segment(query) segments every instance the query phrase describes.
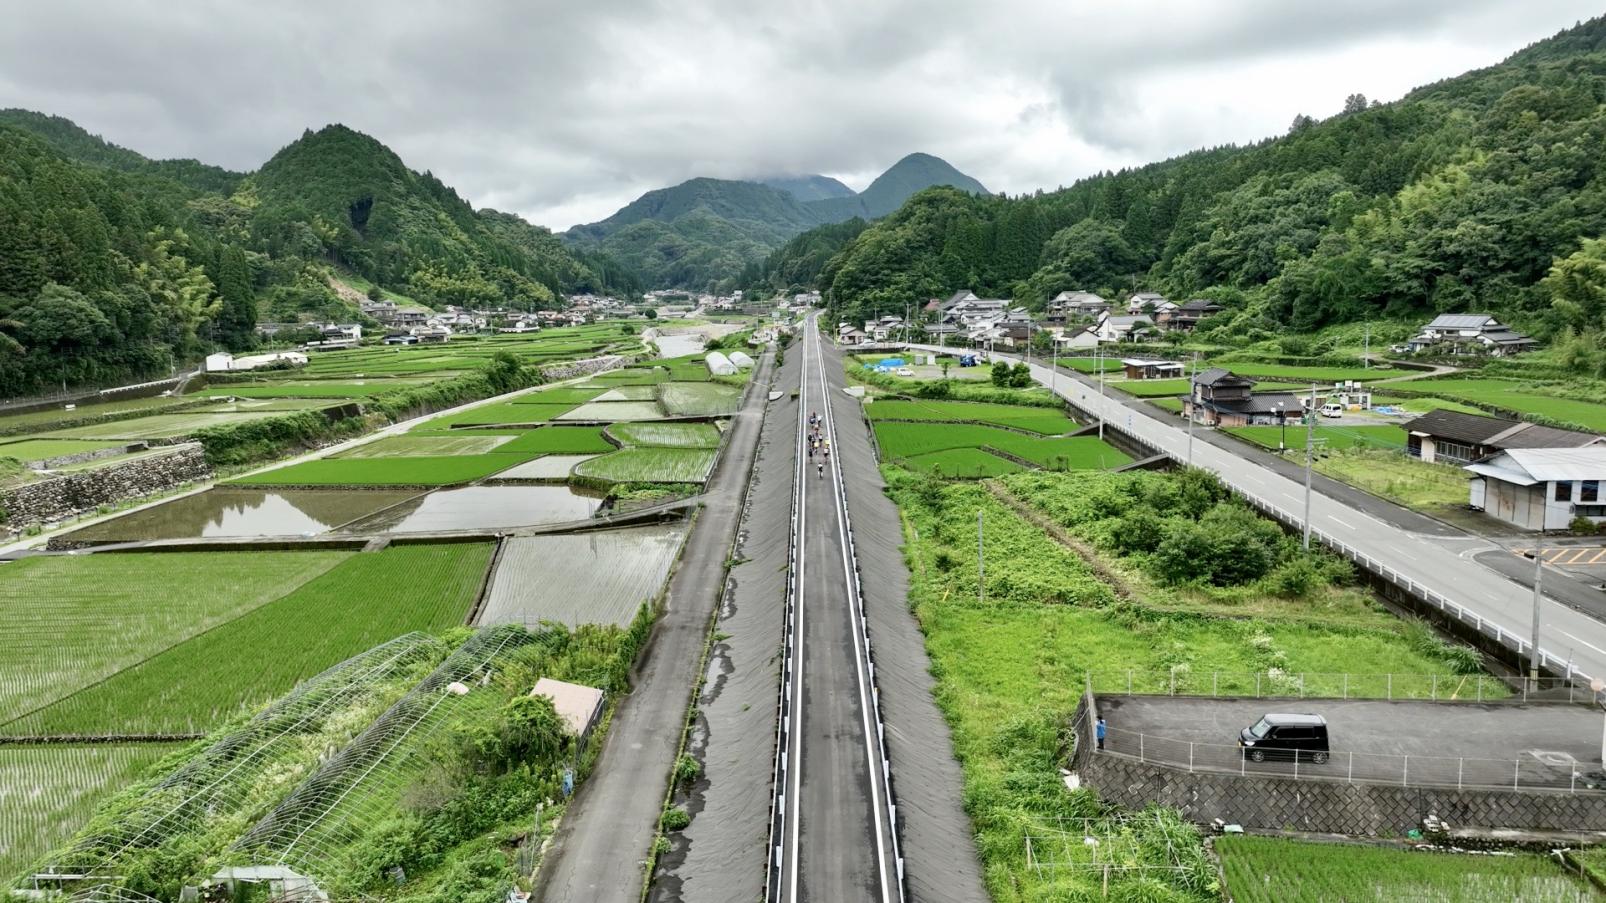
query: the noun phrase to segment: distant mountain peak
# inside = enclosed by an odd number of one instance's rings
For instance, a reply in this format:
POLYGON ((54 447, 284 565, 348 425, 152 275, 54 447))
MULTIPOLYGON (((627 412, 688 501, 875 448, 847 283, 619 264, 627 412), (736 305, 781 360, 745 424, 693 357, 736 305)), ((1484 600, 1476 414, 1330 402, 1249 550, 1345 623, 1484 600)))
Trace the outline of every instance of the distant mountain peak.
POLYGON ((856 193, 846 185, 833 178, 816 174, 780 176, 757 180, 762 184, 790 194, 799 201, 806 202, 831 198, 840 198, 853 197, 856 193))

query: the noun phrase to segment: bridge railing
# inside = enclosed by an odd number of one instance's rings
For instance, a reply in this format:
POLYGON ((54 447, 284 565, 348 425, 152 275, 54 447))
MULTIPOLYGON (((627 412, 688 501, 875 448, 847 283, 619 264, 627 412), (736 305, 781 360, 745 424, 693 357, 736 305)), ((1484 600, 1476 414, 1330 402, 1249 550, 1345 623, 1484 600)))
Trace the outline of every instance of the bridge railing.
POLYGON ((1296 755, 1266 751, 1264 761, 1254 761, 1255 751, 1237 745, 1196 742, 1157 734, 1108 728, 1103 748, 1092 751, 1094 756, 1116 755, 1198 773, 1224 773, 1245 776, 1438 788, 1501 790, 1545 790, 1578 793, 1606 793, 1606 772, 1594 763, 1579 761, 1566 752, 1535 751, 1511 759, 1456 756, 1381 754, 1335 748, 1324 754, 1302 751, 1296 755))

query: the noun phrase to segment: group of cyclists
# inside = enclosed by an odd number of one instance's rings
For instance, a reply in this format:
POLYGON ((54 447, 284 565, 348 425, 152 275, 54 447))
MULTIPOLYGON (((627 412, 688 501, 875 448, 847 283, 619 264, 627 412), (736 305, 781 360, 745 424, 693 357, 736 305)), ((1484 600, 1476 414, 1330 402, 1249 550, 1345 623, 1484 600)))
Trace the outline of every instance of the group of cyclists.
POLYGON ((811 460, 815 460, 817 471, 817 475, 823 477, 824 465, 830 461, 831 447, 830 439, 822 434, 822 419, 817 412, 811 412, 808 418, 808 455, 811 460))

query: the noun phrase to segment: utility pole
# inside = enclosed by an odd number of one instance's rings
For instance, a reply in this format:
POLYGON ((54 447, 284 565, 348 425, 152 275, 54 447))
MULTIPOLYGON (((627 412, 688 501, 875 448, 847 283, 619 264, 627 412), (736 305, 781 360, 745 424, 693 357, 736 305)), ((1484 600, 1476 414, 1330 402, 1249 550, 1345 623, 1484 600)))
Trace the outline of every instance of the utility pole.
POLYGON ((1198 353, 1196 350, 1193 355, 1192 372, 1189 383, 1190 404, 1187 409, 1188 430, 1187 463, 1188 468, 1192 466, 1192 459, 1195 413, 1192 396, 1194 392, 1194 380, 1197 376, 1198 353))
POLYGON ((1058 348, 1058 344, 1057 337, 1051 337, 1052 345, 1051 392, 1057 396, 1058 348))
POLYGON ((1314 381, 1311 386, 1310 404, 1305 414, 1307 429, 1305 485, 1303 530, 1303 549, 1308 552, 1310 547, 1311 527, 1311 495, 1314 441, 1314 430, 1316 391, 1316 385, 1314 381))
POLYGON ((1370 322, 1365 325, 1363 345, 1363 369, 1369 369, 1370 322))
POLYGON ((1105 423, 1105 390, 1104 386, 1105 380, 1103 362, 1103 347, 1100 343, 1097 347, 1097 364, 1099 372, 1099 389, 1100 393, 1099 412, 1099 438, 1102 443, 1104 439, 1105 423))
POLYGON ((984 521, 984 509, 978 509, 978 603, 985 603, 985 576, 984 553, 983 525, 984 521))
POLYGON ((1533 690, 1538 691, 1541 665, 1540 640, 1540 631, 1542 588, 1542 570, 1543 560, 1540 549, 1535 548, 1532 553, 1535 565, 1533 584, 1532 645, 1530 652, 1530 662, 1529 677, 1533 684, 1533 690))

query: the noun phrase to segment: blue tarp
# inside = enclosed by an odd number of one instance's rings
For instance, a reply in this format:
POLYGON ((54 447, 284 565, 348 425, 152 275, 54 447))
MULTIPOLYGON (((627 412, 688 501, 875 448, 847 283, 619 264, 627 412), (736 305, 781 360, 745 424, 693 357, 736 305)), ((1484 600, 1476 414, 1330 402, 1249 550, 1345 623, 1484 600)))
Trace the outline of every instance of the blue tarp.
POLYGON ((905 366, 905 361, 901 358, 887 358, 880 361, 875 365, 875 369, 880 370, 890 370, 905 366))

